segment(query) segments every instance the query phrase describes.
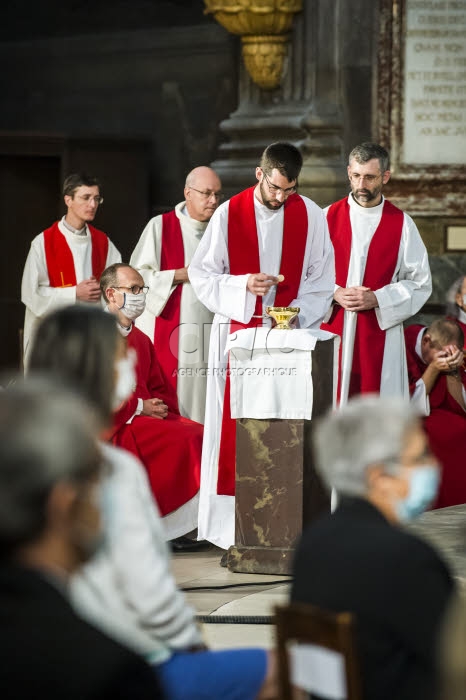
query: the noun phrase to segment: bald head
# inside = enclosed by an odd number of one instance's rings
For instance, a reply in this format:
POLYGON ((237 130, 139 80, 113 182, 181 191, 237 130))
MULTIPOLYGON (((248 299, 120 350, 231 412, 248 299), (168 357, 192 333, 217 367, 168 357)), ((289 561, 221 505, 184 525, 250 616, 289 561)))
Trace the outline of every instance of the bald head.
POLYGON ((220 178, 214 170, 206 166, 200 166, 193 169, 187 176, 184 191, 187 211, 192 218, 201 222, 208 222, 222 199, 220 178))

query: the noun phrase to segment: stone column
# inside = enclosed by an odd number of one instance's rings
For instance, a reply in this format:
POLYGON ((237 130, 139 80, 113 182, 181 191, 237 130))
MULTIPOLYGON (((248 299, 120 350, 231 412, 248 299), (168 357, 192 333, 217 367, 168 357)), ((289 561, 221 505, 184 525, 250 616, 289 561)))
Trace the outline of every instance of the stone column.
POLYGON ((245 69, 241 59, 238 109, 227 119, 220 123, 220 129, 228 139, 220 146, 218 158, 211 164, 221 177, 225 191, 231 195, 255 183, 254 171, 262 151, 270 143, 281 140, 291 142, 299 148, 304 158, 304 165, 299 180, 300 193, 310 197, 323 207, 347 193, 347 181, 343 150, 343 120, 340 107, 338 62, 338 3, 327 0, 304 0, 302 12, 295 16, 285 72, 281 87, 271 91, 262 90, 254 84, 245 69))

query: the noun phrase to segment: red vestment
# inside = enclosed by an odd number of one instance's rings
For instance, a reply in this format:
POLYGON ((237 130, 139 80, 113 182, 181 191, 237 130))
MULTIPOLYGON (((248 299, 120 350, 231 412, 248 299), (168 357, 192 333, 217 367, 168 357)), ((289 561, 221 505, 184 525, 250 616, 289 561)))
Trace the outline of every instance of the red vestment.
MULTIPOLYGON (((43 232, 45 255, 50 287, 61 287, 76 286, 77 282, 76 278, 73 255, 65 237, 59 229, 58 222, 54 224, 43 232)), ((87 225, 92 241, 92 274, 98 281, 106 265, 109 240, 105 233, 88 224, 87 225)))
MULTIPOLYGON (((177 381, 179 334, 181 300, 183 284, 178 284, 170 296, 164 308, 157 319, 154 336, 154 344, 157 348, 160 364, 176 393, 177 387, 177 381)), ((176 212, 173 210, 162 215, 162 234, 160 260, 160 270, 175 270, 185 267, 185 257, 181 226, 176 212)))
MULTIPOLYGON (((445 374, 440 374, 429 396, 430 408, 430 415, 424 418, 424 427, 427 434, 432 452, 438 459, 442 467, 442 476, 438 496, 432 508, 439 508, 466 503, 466 413, 450 393, 447 388, 447 378, 445 374)), ((426 365, 415 351, 416 340, 422 327, 421 325, 412 325, 405 329, 405 336, 407 356, 408 374, 411 394, 413 394, 417 382, 422 376, 426 369, 426 365)), ((466 370, 460 369, 463 386, 466 387, 466 370)))
MULTIPOLYGON (((358 311, 349 389, 349 396, 367 393, 380 392, 380 387, 385 346, 386 332, 381 329, 374 309, 358 311)), ((403 212, 385 199, 381 219, 369 245, 362 285, 374 291, 391 283, 396 268, 404 219, 403 212)), ((327 215, 330 236, 335 250, 336 283, 339 287, 346 288, 352 248, 352 230, 349 210, 348 197, 330 205, 327 215)), ((339 304, 335 304, 329 321, 321 325, 322 329, 336 334, 343 338, 345 311, 339 304)), ((338 382, 338 398, 340 398, 342 343, 340 347, 338 382)))
POLYGON ((112 441, 115 445, 125 448, 139 458, 146 468, 153 493, 163 517, 174 511, 192 499, 199 492, 203 425, 179 415, 176 393, 163 372, 158 362, 153 344, 143 332, 134 326, 127 337, 128 346, 135 349, 137 356, 137 386, 132 396, 115 414, 112 441), (139 399, 161 398, 169 409, 168 416, 164 419, 143 415, 134 416, 130 424, 126 422, 136 411, 139 399))
MULTIPOLYGON (((300 195, 290 195, 284 203, 284 220, 280 272, 285 280, 278 285, 273 306, 287 306, 297 297, 303 268, 295 261, 302 261, 304 257, 308 230, 308 221, 306 207, 300 195)), ((255 185, 232 197, 229 203, 228 224, 228 240, 229 270, 231 275, 240 275, 260 270, 260 260, 254 202, 255 185)), ((219 449, 217 493, 221 495, 233 496, 235 492, 236 448, 236 420, 231 418, 230 403, 230 378, 227 373, 224 398, 220 445, 219 449)), ((262 297, 257 296, 254 315, 246 325, 235 321, 230 321, 230 332, 262 325, 262 297)))

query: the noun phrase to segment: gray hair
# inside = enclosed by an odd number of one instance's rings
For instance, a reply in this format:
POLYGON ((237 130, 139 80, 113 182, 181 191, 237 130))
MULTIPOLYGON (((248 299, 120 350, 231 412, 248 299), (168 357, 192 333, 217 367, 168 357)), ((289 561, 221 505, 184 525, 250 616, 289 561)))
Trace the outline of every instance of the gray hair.
POLYGON ((385 470, 389 473, 395 469, 404 445, 406 434, 418 423, 418 417, 408 402, 400 398, 384 398, 368 394, 352 398, 346 406, 335 412, 331 412, 316 422, 313 441, 317 470, 329 488, 335 488, 337 492, 349 495, 363 495, 367 492, 366 469, 373 464, 385 465, 385 470))
POLYGON ((350 166, 353 159, 360 164, 363 164, 373 159, 378 159, 380 168, 382 173, 390 169, 390 159, 388 151, 379 144, 372 142, 365 142, 353 148, 353 149, 349 155, 348 163, 350 166))
POLYGON ((29 375, 26 380, 19 380, 0 392, 0 556, 10 555, 18 548, 40 537, 46 525, 46 511, 48 499, 53 488, 58 482, 68 482, 78 485, 88 483, 100 473, 102 458, 97 441, 94 415, 92 409, 81 399, 60 387, 49 379, 29 375))
POLYGON ((456 302, 456 295, 460 293, 462 288, 465 277, 465 275, 462 275, 454 281, 452 285, 449 288, 446 295, 446 309, 445 311, 447 315, 456 318, 459 316, 459 308, 456 302))

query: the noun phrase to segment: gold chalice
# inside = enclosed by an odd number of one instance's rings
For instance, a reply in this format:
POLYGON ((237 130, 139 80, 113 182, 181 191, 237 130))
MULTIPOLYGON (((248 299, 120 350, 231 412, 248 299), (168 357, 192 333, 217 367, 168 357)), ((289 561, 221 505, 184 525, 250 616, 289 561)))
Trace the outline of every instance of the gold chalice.
POLYGON ((270 306, 266 308, 266 313, 276 321, 275 329, 281 329, 290 330, 294 328, 290 324, 291 320, 295 318, 298 314, 300 310, 300 307, 274 307, 270 306))

